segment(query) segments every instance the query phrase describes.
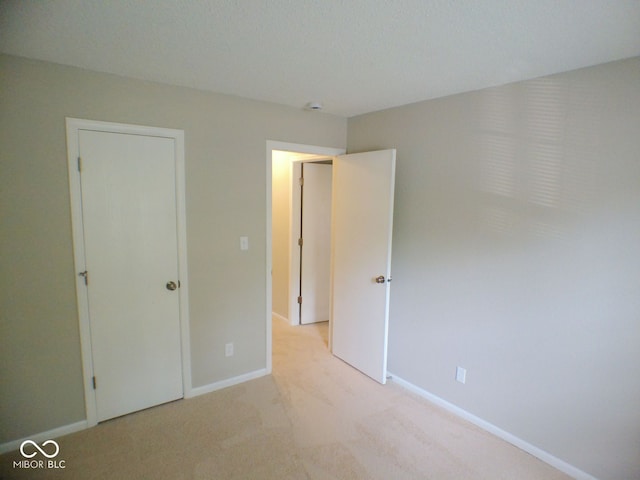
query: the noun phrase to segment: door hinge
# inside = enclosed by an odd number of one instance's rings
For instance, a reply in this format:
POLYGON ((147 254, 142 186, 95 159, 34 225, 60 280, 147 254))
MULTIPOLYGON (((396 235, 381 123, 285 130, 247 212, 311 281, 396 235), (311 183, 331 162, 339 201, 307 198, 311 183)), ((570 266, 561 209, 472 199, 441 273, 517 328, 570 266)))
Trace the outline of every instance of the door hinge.
POLYGON ((302 304, 302 296, 298 296, 297 301, 298 304, 302 304))
POLYGON ((77 160, 77 166, 78 172, 81 172, 82 170, 82 164, 81 157, 78 157, 77 160))
POLYGON ((304 186, 304 179, 305 178, 301 177, 299 179, 299 184, 300 186, 304 186))
POLYGON ((96 387, 96 377, 94 376, 92 378, 92 382, 93 388, 95 391, 96 387))
POLYGON ((78 276, 80 276, 84 278, 84 282, 88 287, 88 271, 85 270, 85 271, 79 273, 78 276))
POLYGON ((303 240, 304 239, 300 238, 298 240, 298 246, 302 247, 303 245, 303 240))

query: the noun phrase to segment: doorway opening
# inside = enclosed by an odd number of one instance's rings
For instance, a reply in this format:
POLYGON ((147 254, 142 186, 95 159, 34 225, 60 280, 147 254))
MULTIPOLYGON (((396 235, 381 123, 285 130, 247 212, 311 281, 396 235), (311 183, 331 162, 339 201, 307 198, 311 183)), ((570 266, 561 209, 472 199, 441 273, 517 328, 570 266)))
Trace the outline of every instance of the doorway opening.
POLYGON ((329 320, 330 272, 332 158, 318 155, 277 150, 273 152, 272 229, 273 292, 273 315, 292 325, 310 324, 329 320))
MULTIPOLYGON (((274 315, 274 282, 282 282, 290 297, 295 288, 288 288, 297 278, 291 275, 283 281, 278 277, 274 260, 277 255, 273 247, 289 247, 299 239, 299 232, 294 234, 289 221, 281 242, 274 234, 273 211, 274 202, 273 173, 274 158, 278 151, 333 157, 331 194, 330 299, 330 316, 328 326, 328 348, 333 354, 380 383, 386 383, 387 349, 391 271, 391 250, 396 150, 391 149, 345 155, 339 150, 271 142, 267 142, 267 222, 266 283, 267 325, 266 334, 267 372, 272 372, 272 319, 274 315)), ((290 260, 298 249, 292 248, 284 254, 285 274, 296 264, 290 260)), ((296 312, 296 304, 292 309, 286 296, 282 304, 288 316, 278 315, 291 324, 291 312, 296 312)), ((291 208, 290 194, 277 199, 291 208)), ((307 160, 320 160, 316 157, 307 160)))
MULTIPOLYGON (((301 311, 301 307, 304 303, 304 289, 302 293, 300 271, 305 271, 304 252, 301 256, 300 242, 304 251, 304 240, 299 242, 304 226, 303 218, 301 214, 304 200, 304 186, 300 184, 298 179, 304 175, 303 166, 307 166, 307 177, 313 176, 311 164, 318 165, 326 169, 334 156, 345 154, 345 149, 332 148, 272 141, 267 141, 267 269, 267 369, 271 372, 271 362, 272 348, 271 342, 272 326, 272 317, 293 325, 304 323, 305 311, 301 311), (302 304, 297 299, 302 296, 302 304)), ((330 220, 330 203, 326 205, 326 190, 324 200, 320 201, 319 210, 325 210, 330 220)), ((327 243, 326 279, 329 279, 329 240, 327 243)), ((328 284, 326 289, 327 311, 324 320, 328 320, 328 305, 329 289, 328 284)), ((306 269, 307 273, 313 272, 316 268, 310 264, 306 269)), ((321 175, 325 180, 331 176, 324 170, 321 175)), ((307 293, 307 305, 312 305, 311 298, 307 293)), ((307 200, 310 192, 307 188, 307 200)), ((326 231, 326 227, 319 228, 326 231)))

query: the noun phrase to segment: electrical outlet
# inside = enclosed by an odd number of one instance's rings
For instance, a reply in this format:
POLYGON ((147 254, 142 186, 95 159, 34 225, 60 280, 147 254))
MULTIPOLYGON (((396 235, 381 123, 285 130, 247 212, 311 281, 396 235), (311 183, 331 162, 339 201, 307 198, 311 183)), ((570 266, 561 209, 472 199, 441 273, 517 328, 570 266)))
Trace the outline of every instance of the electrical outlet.
POLYGON ((456 381, 461 382, 459 383, 465 384, 466 382, 466 374, 467 372, 465 368, 458 366, 456 369, 456 381))
POLYGON ((240 249, 243 251, 245 251, 249 249, 249 240, 247 236, 241 236, 240 239, 240 249))
POLYGON ((227 343, 225 346, 225 356, 228 357, 233 356, 234 352, 234 344, 232 343, 227 343))

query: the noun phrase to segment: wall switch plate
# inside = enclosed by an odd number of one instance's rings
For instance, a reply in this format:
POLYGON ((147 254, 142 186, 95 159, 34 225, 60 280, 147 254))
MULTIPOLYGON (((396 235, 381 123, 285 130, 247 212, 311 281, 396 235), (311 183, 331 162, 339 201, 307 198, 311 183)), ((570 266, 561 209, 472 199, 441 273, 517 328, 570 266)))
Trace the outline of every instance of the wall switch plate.
POLYGON ((249 241, 247 236, 241 236, 240 239, 240 249, 244 251, 248 250, 249 248, 249 241))
POLYGON ((229 343, 225 344, 225 356, 228 357, 233 356, 234 352, 234 344, 232 343, 229 343))
POLYGON ((465 368, 457 366, 456 371, 456 381, 461 382, 459 383, 465 384, 466 382, 466 374, 467 372, 465 368))

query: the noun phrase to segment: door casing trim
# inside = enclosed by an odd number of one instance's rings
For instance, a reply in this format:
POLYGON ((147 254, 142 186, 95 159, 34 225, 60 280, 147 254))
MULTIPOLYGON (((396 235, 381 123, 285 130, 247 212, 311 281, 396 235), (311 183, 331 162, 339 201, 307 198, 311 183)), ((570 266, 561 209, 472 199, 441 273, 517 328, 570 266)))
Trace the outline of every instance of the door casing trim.
MULTIPOLYGON (((190 352, 188 287, 186 217, 184 146, 184 130, 179 130, 81 119, 66 117, 66 124, 68 168, 71 210, 74 263, 75 273, 86 271, 80 176, 78 169, 79 147, 79 130, 86 130, 126 134, 151 136, 175 139, 175 157, 178 260, 180 316, 183 396, 187 398, 193 396, 192 390, 190 352)), ((93 366, 87 289, 82 278, 76 274, 75 279, 82 362, 84 391, 87 427, 95 426, 98 422, 95 390, 93 388, 93 366)))

